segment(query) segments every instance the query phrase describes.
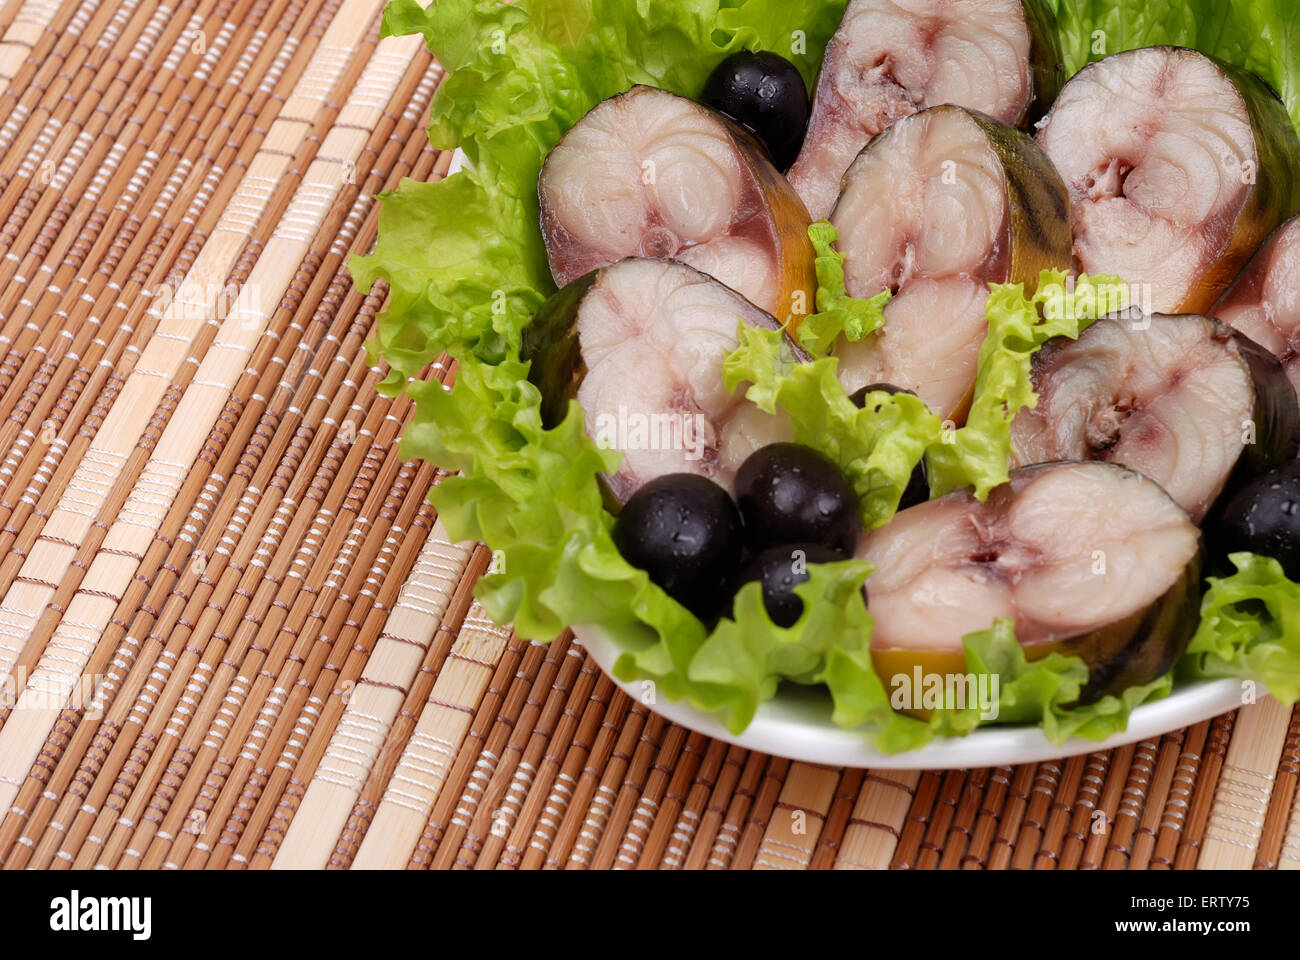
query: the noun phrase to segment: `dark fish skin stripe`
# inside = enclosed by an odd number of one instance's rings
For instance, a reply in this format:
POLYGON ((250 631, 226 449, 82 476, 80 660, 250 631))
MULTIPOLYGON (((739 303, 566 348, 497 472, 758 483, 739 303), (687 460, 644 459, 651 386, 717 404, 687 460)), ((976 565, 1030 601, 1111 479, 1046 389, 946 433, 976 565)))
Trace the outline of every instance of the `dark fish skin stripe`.
MULTIPOLYGON (((1116 694, 1128 687, 1147 683, 1164 675, 1185 651, 1199 617, 1199 582, 1202 563, 1199 554, 1163 598, 1146 611, 1131 619, 1138 622, 1121 621, 1117 626, 1129 635, 1129 641, 1112 654, 1094 665, 1077 701, 1081 705, 1089 704, 1108 694, 1116 694)), ((1101 638, 1089 635, 1065 642, 1063 652, 1101 638)))
POLYGON ((529 378, 542 394, 541 414, 544 428, 552 429, 565 419, 570 398, 576 395, 577 388, 587 373, 585 362, 578 347, 575 317, 583 299, 600 274, 600 270, 593 270, 556 293, 545 302, 532 322, 522 333, 521 359, 530 363, 529 378))
POLYGON ((1060 43, 1057 19, 1047 0, 1022 0, 1030 36, 1030 63, 1033 87, 1031 100, 1020 123, 1021 128, 1031 130, 1034 123, 1050 109, 1065 80, 1063 51, 1060 43))
POLYGON ((966 110, 984 133, 1001 161, 1005 177, 1008 218, 1008 239, 1012 257, 1008 282, 1024 283, 1028 292, 1035 290, 1039 272, 1044 269, 1070 270, 1072 254, 1072 241, 1069 223, 1069 194, 1054 165, 1029 135, 977 111, 966 110))

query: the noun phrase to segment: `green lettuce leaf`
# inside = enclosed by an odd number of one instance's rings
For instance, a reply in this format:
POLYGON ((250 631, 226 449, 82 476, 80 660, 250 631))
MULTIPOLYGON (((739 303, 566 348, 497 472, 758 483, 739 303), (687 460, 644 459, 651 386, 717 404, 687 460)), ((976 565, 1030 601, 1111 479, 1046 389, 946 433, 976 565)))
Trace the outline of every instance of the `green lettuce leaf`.
POLYGON ((859 496, 862 520, 869 529, 885 523, 897 510, 898 502, 925 450, 938 441, 942 425, 918 398, 911 395, 875 391, 861 410, 850 401, 835 374, 837 358, 829 357, 811 362, 797 363, 780 331, 757 329, 740 324, 738 331, 739 345, 724 360, 724 383, 731 392, 748 383, 746 398, 769 413, 783 412, 793 424, 793 441, 816 448, 837 463, 859 496))
POLYGON ((833 720, 842 726, 868 730, 886 750, 910 749, 923 743, 929 735, 923 722, 893 712, 884 687, 872 668, 869 649, 872 622, 866 608, 861 587, 871 567, 860 559, 805 566, 810 579, 794 588, 805 604, 800 618, 788 629, 774 625, 765 609, 759 583, 746 584, 736 595, 733 619, 723 619, 699 650, 689 669, 690 679, 726 695, 716 706, 722 710, 728 728, 737 733, 749 724, 759 703, 772 697, 781 681, 827 686, 834 705, 833 720))
POLYGON ((786 0, 749 0, 720 10, 717 20, 719 30, 733 34, 735 42, 745 49, 761 49, 773 51, 792 61, 800 71, 811 96, 821 64, 825 46, 837 27, 848 0, 827 0, 821 3, 793 2, 786 0))
POLYGON ((1046 270, 1041 272, 1034 295, 1026 297, 1022 284, 991 284, 986 307, 988 330, 980 348, 976 386, 965 426, 945 431, 939 442, 930 447, 926 457, 933 497, 967 486, 973 487, 981 500, 995 487, 1008 480, 1011 449, 1010 423, 1022 407, 1035 407, 1037 400, 1031 381, 1031 356, 1048 340, 1056 336, 1075 337, 1097 317, 1127 305, 1128 287, 1115 276, 1081 276, 1071 282, 1062 271, 1046 270))
POLYGON ((833 247, 839 233, 828 221, 822 220, 810 225, 808 233, 816 254, 815 267, 818 284, 815 298, 816 312, 806 317, 798 328, 797 335, 800 345, 815 357, 824 357, 841 334, 849 341, 858 341, 879 329, 884 323, 883 309, 893 295, 887 290, 867 299, 855 298, 846 293, 842 254, 833 247))
POLYGON ((1210 586, 1202 601, 1200 626, 1190 642, 1180 667, 1190 677, 1233 677, 1260 682, 1281 701, 1290 704, 1300 699, 1300 585, 1288 579, 1277 560, 1245 552, 1229 555, 1237 570, 1229 576, 1209 579, 1210 586))
MULTIPOLYGON (((1031 662, 1016 640, 1012 620, 999 619, 990 629, 970 634, 963 638, 968 670, 974 677, 998 675, 999 696, 996 723, 1039 724, 1050 741, 1058 746, 1072 737, 1100 741, 1125 729, 1132 710, 1138 705, 1165 697, 1173 686, 1173 671, 1149 683, 1128 688, 1118 696, 1107 695, 1085 706, 1072 706, 1090 675, 1081 658, 1053 653, 1031 662)), ((981 724, 979 704, 969 704, 963 709, 949 708, 935 712, 930 721, 931 731, 940 736, 964 736, 981 724)))
MULTIPOLYGON (((980 351, 975 391, 964 427, 944 423, 945 430, 931 437, 926 456, 932 495, 937 496, 971 485, 981 499, 1008 478, 1011 452, 1010 423, 1019 409, 1037 404, 1030 377, 1032 355, 1049 339, 1056 336, 1077 337, 1094 319, 1127 305, 1128 287, 1115 276, 1068 278, 1061 270, 1042 271, 1034 295, 1026 297, 1023 284, 991 284, 986 309, 988 329, 980 351)), ((800 345, 815 357, 826 357, 840 338, 856 342, 876 332, 885 324, 884 309, 891 297, 888 290, 866 300, 846 293, 841 254, 833 246, 839 235, 828 221, 817 221, 808 231, 817 254, 817 312, 805 318, 796 332, 800 345)), ((846 415, 838 417, 832 438, 860 428, 846 415)), ((831 408, 841 405, 829 380, 821 401, 831 408)), ((799 421, 809 419, 800 404, 793 410, 783 401, 779 405, 799 421)), ((728 385, 748 378, 739 359, 728 385)), ((806 429, 807 442, 817 447, 816 431, 806 429)), ((874 524, 883 521, 881 511, 871 509, 874 524)), ((823 445, 843 442, 827 438, 823 445)), ((847 471, 851 461, 841 459, 847 471)))

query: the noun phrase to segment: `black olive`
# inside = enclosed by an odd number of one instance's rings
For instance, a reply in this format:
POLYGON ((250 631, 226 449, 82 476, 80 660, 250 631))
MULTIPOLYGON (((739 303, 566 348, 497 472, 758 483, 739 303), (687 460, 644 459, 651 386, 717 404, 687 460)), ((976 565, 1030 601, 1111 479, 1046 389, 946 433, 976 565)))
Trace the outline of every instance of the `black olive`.
POLYGON ((796 543, 767 549, 754 558, 745 566, 738 579, 736 590, 748 582, 761 581, 764 606, 772 622, 782 627, 789 627, 797 621, 803 610, 803 602, 794 591, 794 587, 809 580, 806 564, 842 561, 842 556, 816 543, 796 543))
POLYGON ((1223 555, 1238 551, 1247 551, 1274 558, 1280 562, 1288 578, 1300 581, 1300 461, 1291 461, 1253 479, 1233 495, 1213 522, 1212 540, 1217 551, 1223 555))
MULTIPOLYGON (((899 510, 927 501, 930 497, 930 492, 924 458, 916 465, 903 492, 898 506, 899 510)), ((886 383, 875 383, 863 387, 851 395, 850 400, 860 408, 865 406, 867 396, 874 391, 882 390, 891 394, 904 393, 916 396, 915 392, 886 383)))
POLYGON ((816 543, 847 556, 855 550, 861 528, 857 496, 834 461, 810 447, 788 442, 767 445, 754 452, 743 462, 736 475, 737 500, 745 525, 746 541, 755 554, 771 546, 794 543, 816 543))
POLYGON ((767 51, 747 52, 730 55, 709 75, 700 98, 703 103, 727 115, 752 132, 765 144, 775 166, 783 172, 793 163, 801 147, 809 118, 809 98, 801 75, 793 63, 778 55, 767 51))
POLYGON ((651 580, 684 606, 703 618, 712 614, 728 580, 734 575, 742 552, 742 522, 738 509, 725 490, 706 478, 693 474, 679 473, 662 476, 643 485, 625 502, 612 530, 613 541, 627 562, 646 571, 651 580))

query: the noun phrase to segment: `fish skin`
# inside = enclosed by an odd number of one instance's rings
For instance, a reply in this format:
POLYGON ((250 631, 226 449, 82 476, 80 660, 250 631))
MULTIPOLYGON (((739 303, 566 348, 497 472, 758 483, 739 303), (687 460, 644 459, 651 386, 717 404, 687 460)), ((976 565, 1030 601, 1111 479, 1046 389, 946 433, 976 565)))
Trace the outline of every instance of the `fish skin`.
POLYGON ((1216 63, 1233 78, 1244 98, 1250 114, 1260 160, 1254 186, 1242 216, 1243 222, 1231 245, 1213 271, 1203 279, 1204 293, 1182 306, 1183 313, 1209 310, 1214 301, 1224 292, 1263 243, 1280 225, 1300 212, 1300 141, 1284 104, 1278 95, 1256 75, 1216 59, 1216 63))
POLYGON ((1035 293, 1041 270, 1068 270, 1070 259, 1069 197, 1067 188, 1047 156, 1037 146, 1031 137, 976 111, 968 111, 985 133, 1001 159, 1006 172, 1009 243, 1011 262, 1005 282, 1024 284, 1027 295, 1035 293))
POLYGON ((1033 83, 1030 99, 1023 114, 1014 125, 1021 129, 1030 130, 1047 113, 1067 78, 1058 22, 1054 10, 1048 0, 1022 0, 1031 37, 1030 60, 1033 83))

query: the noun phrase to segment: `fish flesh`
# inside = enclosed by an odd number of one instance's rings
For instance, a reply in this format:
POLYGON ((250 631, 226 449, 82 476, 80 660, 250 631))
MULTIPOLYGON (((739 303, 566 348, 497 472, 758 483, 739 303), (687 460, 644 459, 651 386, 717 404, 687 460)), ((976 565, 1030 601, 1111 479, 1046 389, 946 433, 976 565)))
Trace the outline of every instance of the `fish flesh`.
POLYGON ((817 82, 805 142, 788 176, 814 219, 828 217, 838 195, 843 174, 868 140, 898 120, 930 106, 950 103, 975 109, 1014 126, 1027 122, 1033 110, 1045 109, 1060 86, 1062 58, 1053 14, 1044 0, 851 0, 827 48, 817 82))
MULTIPOLYGON (((768 414, 744 398, 744 389, 729 393, 724 386, 723 359, 737 346, 738 323, 774 330, 781 329, 776 320, 712 277, 673 259, 628 258, 581 277, 549 299, 524 333, 521 356, 531 363, 529 377, 542 393, 543 425, 554 428, 568 413, 570 399, 576 399, 584 411, 586 432, 599 446, 623 453, 621 467, 603 479, 611 507, 623 503, 643 484, 664 474, 686 472, 703 476, 732 491, 736 471, 751 452, 767 444, 791 439, 792 429, 787 417, 768 414)), ((808 357, 789 342, 796 360, 808 357)))
POLYGON ((1022 409, 1012 421, 1011 436, 1016 466, 1065 459, 1103 460, 1137 470, 1159 483, 1194 520, 1201 520, 1220 497, 1235 491, 1241 481, 1293 457, 1300 445, 1300 408, 1279 362, 1262 347, 1217 320, 1195 315, 1149 315, 1130 309, 1094 322, 1075 340, 1058 336, 1043 346, 1032 360, 1032 384, 1039 398, 1035 407, 1022 409))
POLYGON ((1271 236, 1254 256, 1243 272, 1210 312, 1271 351, 1280 361, 1293 387, 1300 393, 1300 215, 1290 219, 1271 236))
POLYGON ((844 175, 844 187, 830 219, 838 232, 848 294, 868 298, 887 288, 896 294, 885 307, 883 328, 859 341, 842 341, 834 347, 841 382, 850 393, 869 383, 886 382, 914 391, 937 415, 957 421, 964 417, 973 393, 980 346, 987 328, 985 309, 989 282, 1020 282, 1032 291, 1043 268, 1069 268, 1070 240, 1067 191, 1046 157, 1028 135, 982 114, 945 104, 905 117, 872 140, 844 175))
POLYGON ((1268 234, 1300 209, 1300 190, 1295 172, 1300 163, 1300 145, 1281 100, 1257 77, 1190 49, 1164 46, 1124 51, 1086 66, 1066 83, 1036 136, 1070 190, 1075 262, 1081 272, 1116 274, 1133 286, 1146 313, 1205 313, 1223 293, 1268 234))
POLYGON ((693 101, 656 88, 638 85, 595 106, 565 134, 546 159, 539 180, 540 219, 549 265, 557 285, 562 287, 595 269, 628 257, 678 259, 720 280, 772 316, 797 318, 811 311, 816 287, 814 252, 806 232, 811 222, 804 206, 752 135, 723 115, 693 101))
POLYGON ((1013 621, 1016 638, 1031 661, 1053 652, 1083 657, 1091 676, 1080 697, 1082 701, 1163 675, 1182 652, 1196 622, 1201 538, 1190 518, 1155 482, 1135 472, 1099 462, 1064 462, 1021 468, 982 502, 965 489, 901 511, 887 524, 864 535, 856 554, 875 567, 866 584, 868 608, 875 621, 871 642, 873 664, 888 687, 891 677, 921 668, 924 673, 966 673, 963 638, 1004 618, 1013 621))

